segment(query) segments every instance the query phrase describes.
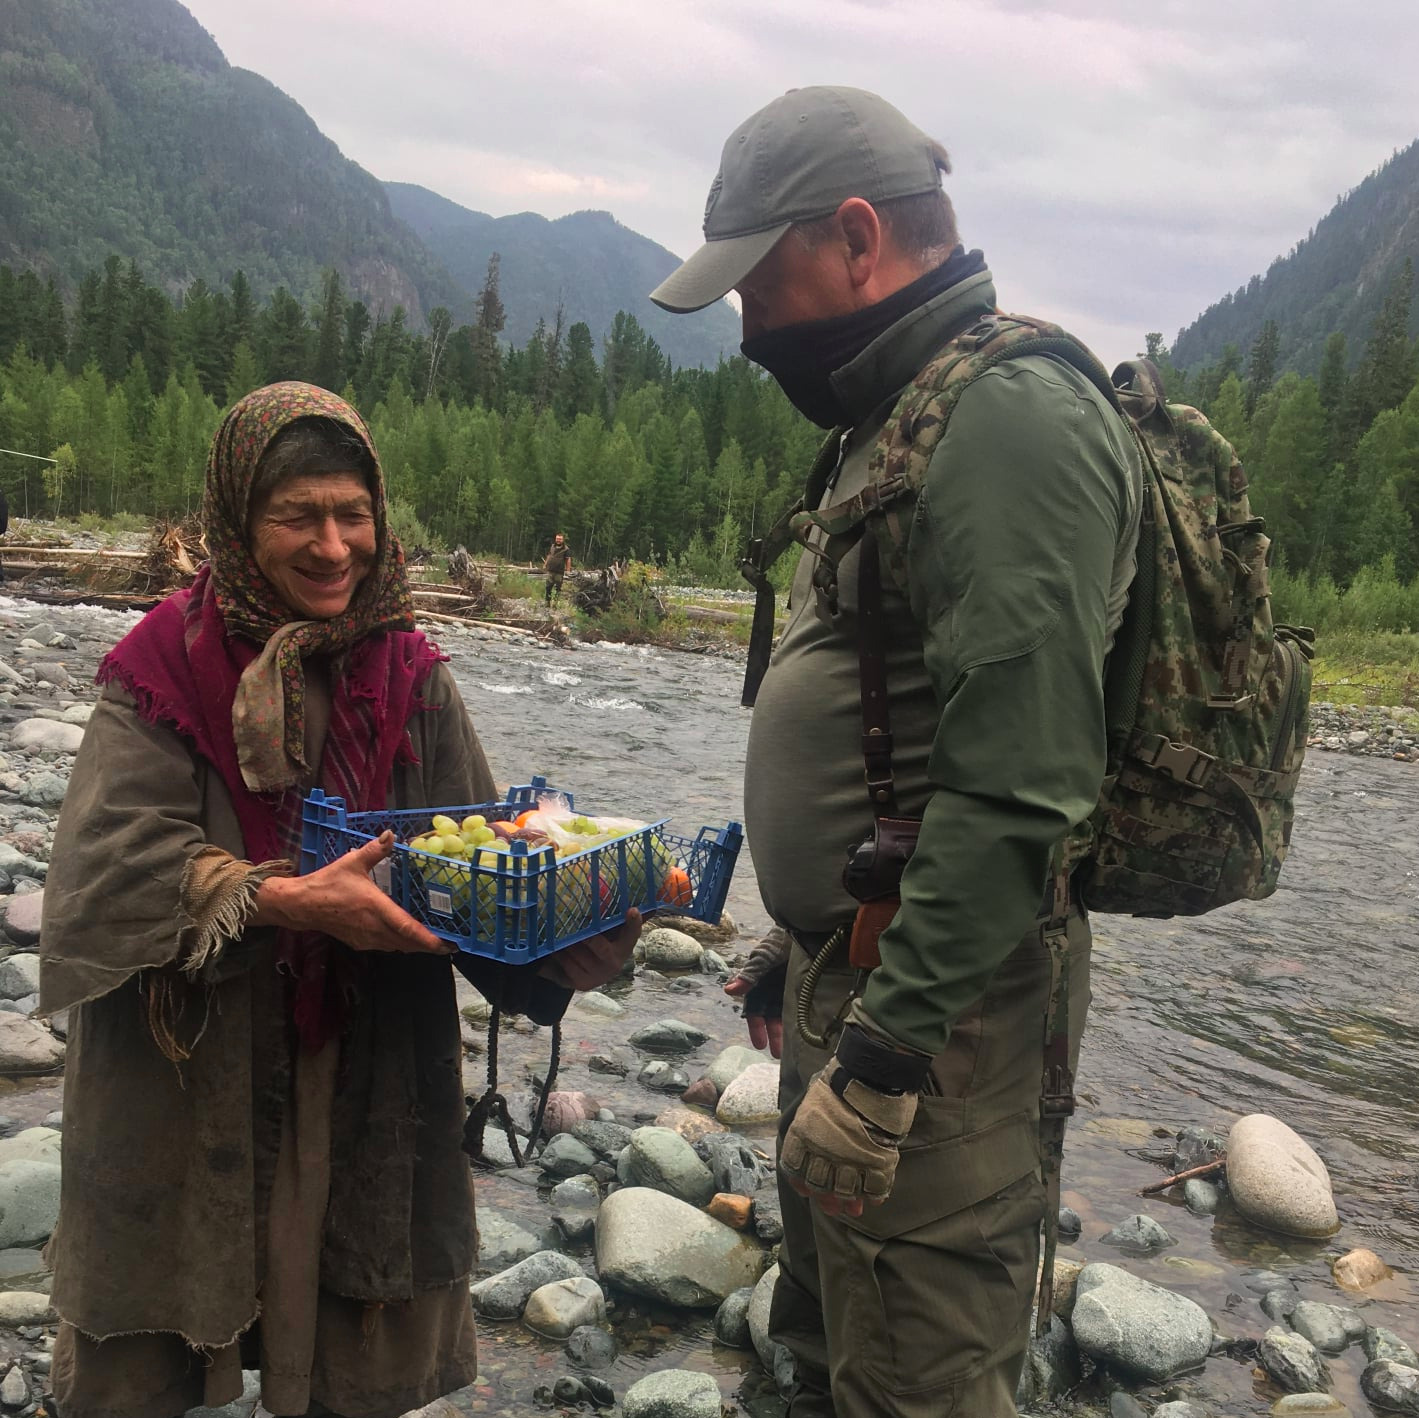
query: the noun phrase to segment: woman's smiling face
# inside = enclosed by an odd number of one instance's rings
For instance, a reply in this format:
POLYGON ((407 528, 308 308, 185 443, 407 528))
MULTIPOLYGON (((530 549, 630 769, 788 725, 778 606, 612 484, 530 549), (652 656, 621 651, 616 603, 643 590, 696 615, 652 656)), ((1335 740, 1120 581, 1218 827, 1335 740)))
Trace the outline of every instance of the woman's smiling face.
POLYGON ((252 554, 263 575, 293 612, 303 619, 330 619, 343 613, 375 561, 377 546, 373 501, 363 475, 355 472, 296 476, 281 482, 250 517, 252 554))

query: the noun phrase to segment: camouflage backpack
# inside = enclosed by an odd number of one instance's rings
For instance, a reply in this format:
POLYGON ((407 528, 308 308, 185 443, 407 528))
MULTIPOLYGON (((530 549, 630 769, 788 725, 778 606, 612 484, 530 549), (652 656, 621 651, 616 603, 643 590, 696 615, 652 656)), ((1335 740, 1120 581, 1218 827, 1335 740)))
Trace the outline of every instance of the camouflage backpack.
MULTIPOLYGON (((1231 447, 1197 409, 1165 402, 1157 371, 1145 361, 1120 365, 1111 381, 1089 350, 1058 327, 1022 317, 989 316, 949 342, 900 397, 873 452, 867 486, 856 497, 817 511, 800 506, 752 550, 745 574, 763 593, 765 568, 789 540, 807 541, 814 526, 837 538, 861 528, 877 537, 881 563, 905 594, 907 544, 916 495, 957 400, 972 381, 1004 360, 1044 353, 1078 368, 1126 416, 1142 452, 1144 482, 1137 574, 1106 672, 1107 773, 1094 814, 1064 847, 1064 865, 1074 867, 1084 903, 1096 911, 1152 916, 1196 915, 1242 898, 1261 899, 1273 893, 1290 841, 1296 787, 1307 738, 1312 632, 1273 624, 1268 587, 1269 544, 1262 519, 1251 514, 1243 471, 1231 447)), ((816 547, 815 582, 820 591, 833 586, 835 569, 816 547)), ((746 703, 766 661, 752 655, 746 703)))

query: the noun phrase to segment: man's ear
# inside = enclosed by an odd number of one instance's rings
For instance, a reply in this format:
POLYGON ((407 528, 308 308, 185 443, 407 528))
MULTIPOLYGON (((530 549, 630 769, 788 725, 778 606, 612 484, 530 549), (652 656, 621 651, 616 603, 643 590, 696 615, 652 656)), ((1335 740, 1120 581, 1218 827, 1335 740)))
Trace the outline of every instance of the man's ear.
POLYGON ((873 206, 864 199, 853 197, 843 202, 835 214, 843 234, 844 242, 844 259, 852 286, 859 289, 867 284, 875 273, 882 256, 882 230, 880 220, 873 206))

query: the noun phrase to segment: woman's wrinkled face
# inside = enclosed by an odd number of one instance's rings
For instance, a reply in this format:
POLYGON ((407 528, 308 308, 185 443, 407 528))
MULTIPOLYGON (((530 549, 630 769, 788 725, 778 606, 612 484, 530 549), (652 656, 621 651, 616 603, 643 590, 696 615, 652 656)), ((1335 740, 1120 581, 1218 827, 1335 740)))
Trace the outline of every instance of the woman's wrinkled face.
POLYGON ((343 614, 376 559, 377 543, 373 501, 362 475, 355 472, 293 477, 279 484, 261 506, 254 508, 250 520, 252 552, 257 565, 284 603, 301 618, 325 620, 343 614))

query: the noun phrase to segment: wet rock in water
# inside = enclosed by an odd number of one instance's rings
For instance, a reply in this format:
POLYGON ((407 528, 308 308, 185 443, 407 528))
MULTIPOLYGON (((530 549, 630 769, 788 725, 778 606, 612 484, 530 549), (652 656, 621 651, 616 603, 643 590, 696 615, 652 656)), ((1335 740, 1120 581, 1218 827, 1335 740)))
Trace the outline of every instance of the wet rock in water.
POLYGON ((1262 1365, 1280 1387, 1290 1392, 1305 1393, 1325 1390, 1329 1377, 1327 1367, 1313 1344, 1303 1336, 1278 1327, 1268 1330, 1261 1340, 1259 1357, 1262 1365))
POLYGON ((1349 1344, 1362 1344, 1368 1331, 1369 1327, 1364 1315, 1358 1310, 1352 1307, 1336 1306, 1335 1311, 1345 1331, 1349 1344))
POLYGON ((713 1327, 716 1341, 731 1348, 746 1349, 753 1346, 748 1319, 748 1311, 754 1288, 746 1286, 734 1292, 725 1299, 716 1312, 713 1327))
POLYGON ((1419 1368, 1419 1358, 1412 1347, 1391 1330, 1383 1327, 1368 1327, 1362 1341, 1364 1351, 1369 1361, 1386 1360, 1411 1368, 1419 1368))
POLYGON ((550 1138, 558 1134, 571 1132, 577 1124, 595 1118, 600 1108, 600 1102, 587 1092, 558 1090, 549 1094, 543 1120, 543 1133, 550 1138))
POLYGON ((577 1124, 572 1131, 572 1136, 592 1151, 599 1158, 612 1162, 630 1142, 632 1130, 622 1124, 591 1119, 577 1124))
POLYGON ((553 1187, 550 1198, 552 1219, 571 1243, 588 1240, 594 1232, 596 1215, 601 1201, 601 1194, 595 1181, 589 1176, 575 1176, 553 1187))
POLYGON ((709 1169, 696 1154, 691 1144, 673 1130, 657 1127, 635 1129, 629 1147, 629 1169, 635 1184, 666 1193, 694 1206, 704 1206, 715 1193, 714 1179, 709 1169))
POLYGON ((545 1249, 545 1242, 509 1216, 480 1202, 477 1211, 477 1228, 479 1243, 478 1263, 482 1268, 501 1271, 545 1249))
POLYGON ((1270 1290, 1261 1298, 1260 1307, 1268 1317, 1278 1322, 1288 1320, 1300 1302, 1298 1292, 1293 1287, 1270 1290))
POLYGON ((1061 1241, 1068 1241, 1076 1239, 1082 1234, 1082 1221, 1077 1212, 1067 1206, 1061 1206, 1058 1216, 1058 1234, 1061 1241))
POLYGON ((661 1060, 652 1060, 645 1065, 638 1078, 639 1084, 659 1092, 681 1094, 689 1087, 690 1079, 686 1070, 661 1060))
POLYGON ((717 922, 707 922, 692 918, 675 916, 661 912, 657 919, 664 921, 666 926, 684 934, 704 946, 727 944, 737 936, 738 928, 732 916, 726 910, 717 922))
POLYGON ((1274 1403, 1270 1411, 1272 1415, 1327 1415, 1331 1418, 1352 1418, 1351 1410, 1328 1393, 1287 1394, 1274 1403))
POLYGON ((58 1216, 61 1170, 57 1163, 22 1158, 0 1164, 0 1249, 34 1246, 46 1241, 52 1233, 58 1216))
POLYGON ((15 944, 24 947, 38 945, 41 935, 43 911, 43 890, 9 895, 5 901, 3 919, 4 932, 15 944))
POLYGON ((590 1401, 590 1396, 582 1380, 572 1376, 561 1376, 554 1382, 551 1392, 552 1400, 558 1405, 579 1407, 584 1403, 590 1401))
POLYGON ((721 1408, 718 1384, 712 1375, 696 1371, 672 1369, 649 1374, 634 1383, 625 1393, 622 1409, 624 1418, 720 1418, 721 1408))
POLYGON ((1193 1214, 1203 1216, 1215 1215, 1221 1202, 1221 1192, 1216 1184, 1204 1178, 1191 1178, 1184 1185, 1184 1199, 1187 1209, 1193 1214))
POLYGON ((705 1207, 707 1214, 735 1230, 744 1231, 751 1225, 754 1204, 747 1198, 732 1193, 716 1193, 705 1207))
POLYGON ((0 1295, 0 1326, 13 1327, 21 1325, 46 1323, 54 1319, 49 1294, 27 1291, 2 1291, 0 1295))
POLYGON ((719 1133, 704 1138, 694 1143, 695 1151, 709 1167, 714 1178, 716 1191, 751 1197, 773 1176, 773 1166, 757 1153, 748 1140, 736 1133, 719 1133))
POLYGON ((662 1110, 654 1119, 654 1126, 671 1129, 692 1144, 713 1134, 727 1133, 728 1129, 724 1124, 702 1112, 681 1106, 675 1105, 662 1110))
POLYGON ((645 932, 636 945, 637 956, 656 969, 688 970, 700 968, 703 951, 700 943, 682 931, 667 927, 658 927, 645 932))
POLYGON ((1292 1328, 1311 1342, 1321 1353, 1338 1354, 1344 1351, 1353 1340, 1345 1319, 1335 1307, 1321 1302, 1302 1300, 1296 1304, 1290 1318, 1292 1328))
POLYGON ((746 1045, 735 1044, 729 1046, 720 1052, 706 1070, 706 1075, 720 1093, 749 1068, 765 1061, 765 1054, 746 1045))
POLYGON ((1200 1406, 1188 1401, 1173 1401, 1159 1406, 1153 1412, 1153 1418, 1208 1418, 1208 1411, 1200 1406))
POLYGON ((1115 1227, 1102 1238, 1104 1243, 1140 1253, 1147 1253, 1163 1249, 1176 1243, 1170 1234, 1156 1221, 1145 1214, 1136 1214, 1115 1227))
POLYGON ((29 952, 16 952, 0 963, 0 999, 20 1000, 39 991, 40 958, 37 954, 29 952))
POLYGON ((1159 1381, 1203 1363, 1212 1348, 1212 1326, 1204 1310, 1194 1302, 1109 1264, 1090 1264, 1080 1273, 1072 1319, 1075 1340, 1083 1351, 1128 1372, 1159 1381))
POLYGON ((1285 1289, 1296 1290, 1295 1282, 1288 1276, 1269 1269, 1242 1271, 1241 1278, 1249 1292, 1262 1297, 1270 1291, 1285 1289))
POLYGON ((42 718, 31 718, 22 721, 11 731, 10 744, 13 749, 47 753, 73 754, 78 752, 84 736, 84 728, 80 725, 42 718))
POLYGON ((574 992, 569 1007, 579 1014, 603 1018, 616 1018, 626 1014, 626 1006, 600 991, 574 992))
POLYGON ((543 1285, 531 1293, 523 1310, 523 1323, 535 1332, 554 1338, 566 1338, 580 1326, 600 1324, 606 1317, 606 1301, 600 1286, 588 1276, 578 1275, 543 1285))
POLYGON ((500 1319, 519 1317, 530 1295, 542 1286, 557 1280, 576 1278, 584 1273, 575 1260, 553 1250, 543 1250, 504 1271, 475 1284, 471 1291, 474 1312, 486 1318, 500 1319))
POLYGON ((747 1069, 730 1083, 721 1094, 716 1110, 716 1117, 730 1127, 776 1121, 779 1116, 778 1095, 780 1070, 777 1062, 758 1063, 747 1069))
POLYGON ((1376 1407, 1392 1413, 1419 1415, 1419 1369, 1381 1359, 1368 1365, 1361 1376, 1361 1387, 1365 1397, 1376 1407))
POLYGON ((579 1367, 589 1369, 607 1368, 614 1363, 618 1353, 616 1340, 610 1332, 598 1326, 582 1325, 573 1330, 566 1340, 566 1352, 570 1361, 579 1367))
POLYGON ((1338 1284, 1347 1289, 1362 1290, 1390 1277, 1392 1273, 1387 1264, 1373 1251, 1365 1248, 1357 1248, 1338 1258, 1332 1266, 1332 1273, 1338 1284))
POLYGON ((757 1244, 675 1197, 643 1187, 626 1187, 611 1194, 602 1204, 596 1230, 596 1262, 601 1279, 639 1295, 690 1308, 716 1307, 733 1291, 755 1282, 762 1268, 763 1252, 757 1244))
POLYGON ((1243 1216, 1259 1225, 1291 1236, 1322 1237, 1333 1234, 1339 1226, 1328 1173, 1319 1156, 1297 1133, 1276 1118, 1263 1114, 1253 1114, 1239 1120, 1231 1129, 1228 1141, 1228 1188, 1234 1203, 1243 1216))
POLYGON ((551 1140, 537 1157, 537 1165, 547 1174, 558 1177, 567 1177, 584 1173, 597 1161, 596 1153, 568 1133, 560 1133, 551 1140))
POLYGON ((705 949, 701 957, 700 968, 703 973, 723 977, 727 977, 731 972, 729 965, 718 953, 710 949, 705 949))
POLYGON ((1016 1396, 1016 1402, 1019 1407, 1052 1401, 1075 1387, 1081 1380, 1081 1361, 1078 1347, 1067 1324, 1055 1322, 1044 1332, 1033 1338, 1027 1351, 1016 1396))
POLYGON ((599 1408, 608 1408, 614 1406, 616 1399, 615 1391, 612 1385, 607 1381, 594 1375, 587 1375, 582 1380, 584 1389, 593 1404, 599 1408))
POLYGON ((690 1084, 681 1095, 681 1101, 688 1106, 698 1107, 713 1111, 718 1101, 719 1091, 708 1077, 701 1077, 690 1084))
POLYGON ((709 1036, 694 1026, 673 1018, 669 1018, 645 1026, 630 1035, 628 1042, 636 1048, 652 1052, 689 1052, 703 1045, 709 1036))
POLYGON ((591 1072, 616 1077, 626 1077, 634 1063, 615 1053, 593 1053, 588 1060, 588 1068, 591 1072))
POLYGON ((768 1326, 774 1292, 780 1272, 779 1264, 773 1264, 754 1285, 747 1313, 751 1342, 765 1369, 772 1369, 774 1341, 769 1337, 768 1326))

